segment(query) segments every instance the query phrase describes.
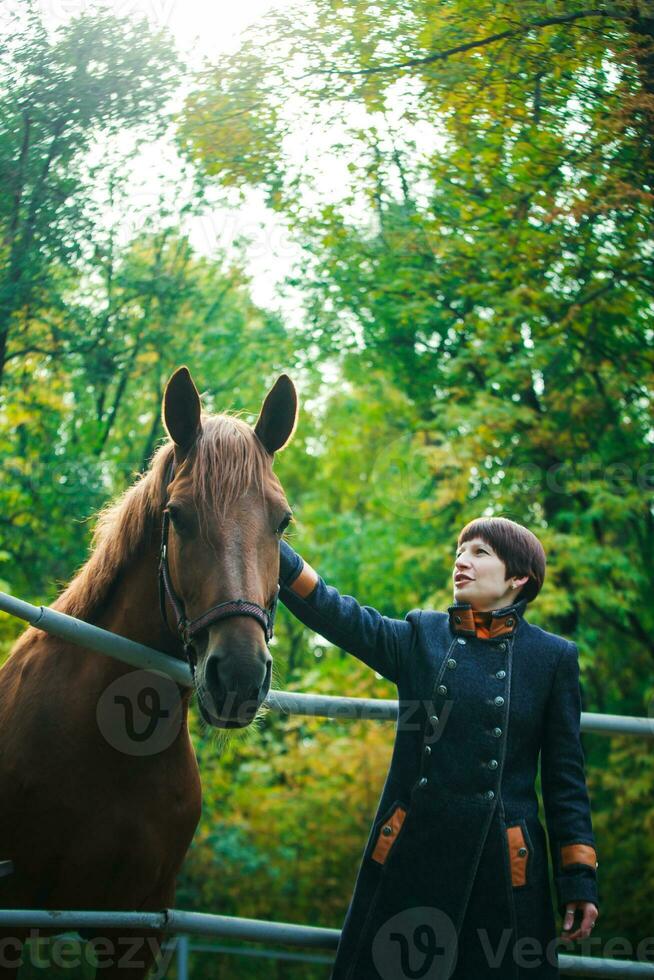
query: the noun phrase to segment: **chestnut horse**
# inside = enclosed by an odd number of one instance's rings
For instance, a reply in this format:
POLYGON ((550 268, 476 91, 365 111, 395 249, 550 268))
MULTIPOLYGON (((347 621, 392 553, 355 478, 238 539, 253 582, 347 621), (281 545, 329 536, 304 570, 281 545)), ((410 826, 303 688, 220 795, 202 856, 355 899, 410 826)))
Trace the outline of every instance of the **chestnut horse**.
MULTIPOLYGON (((186 723, 191 689, 29 627, 19 639, 0 674, 0 860, 13 862, 13 873, 0 879, 0 908, 159 910, 174 905, 175 881, 200 817, 201 789, 198 768, 186 723)), ((194 670, 194 687, 202 716, 211 724, 225 728, 249 725, 270 690, 272 660, 267 643, 279 572, 279 539, 291 516, 283 490, 272 469, 273 454, 287 443, 296 425, 296 393, 289 378, 282 374, 266 397, 254 428, 232 415, 202 415, 199 395, 187 368, 180 368, 167 383, 162 412, 170 440, 157 451, 149 469, 116 503, 101 514, 89 560, 54 604, 56 609, 182 659, 188 653, 194 670), (166 575, 159 581, 160 552, 164 551, 166 575)), ((142 980, 157 957, 160 935, 105 931, 93 937, 98 955, 97 977, 142 980)), ((24 936, 0 932, 0 978, 15 978, 24 936)))

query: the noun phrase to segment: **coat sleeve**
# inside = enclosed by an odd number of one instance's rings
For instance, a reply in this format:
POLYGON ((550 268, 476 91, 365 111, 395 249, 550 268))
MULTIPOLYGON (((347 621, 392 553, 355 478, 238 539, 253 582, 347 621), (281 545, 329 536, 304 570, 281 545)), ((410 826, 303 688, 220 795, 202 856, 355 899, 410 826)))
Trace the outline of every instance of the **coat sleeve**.
POLYGON ((541 754, 541 784, 550 849, 552 858, 558 910, 563 915, 567 902, 590 901, 599 907, 597 884, 597 862, 589 799, 585 780, 584 757, 580 736, 581 694, 579 680, 578 650, 576 644, 568 642, 559 659, 546 709, 545 724, 541 754))
POLYGON ((299 620, 337 646, 352 654, 392 682, 398 684, 403 661, 408 655, 414 641, 414 629, 410 622, 386 617, 372 607, 360 605, 353 597, 341 594, 333 587, 328 585, 283 539, 280 545, 280 599, 299 620))

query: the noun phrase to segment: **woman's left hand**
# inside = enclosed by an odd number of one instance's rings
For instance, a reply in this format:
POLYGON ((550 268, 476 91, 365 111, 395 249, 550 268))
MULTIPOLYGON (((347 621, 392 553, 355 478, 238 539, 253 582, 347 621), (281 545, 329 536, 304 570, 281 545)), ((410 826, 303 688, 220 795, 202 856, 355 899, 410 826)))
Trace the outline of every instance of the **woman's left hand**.
POLYGON ((588 938, 598 917, 598 910, 595 904, 585 901, 567 902, 563 925, 563 931, 560 938, 570 940, 588 938), (582 920, 578 929, 574 932, 568 931, 572 928, 576 909, 580 910, 582 914, 582 920))

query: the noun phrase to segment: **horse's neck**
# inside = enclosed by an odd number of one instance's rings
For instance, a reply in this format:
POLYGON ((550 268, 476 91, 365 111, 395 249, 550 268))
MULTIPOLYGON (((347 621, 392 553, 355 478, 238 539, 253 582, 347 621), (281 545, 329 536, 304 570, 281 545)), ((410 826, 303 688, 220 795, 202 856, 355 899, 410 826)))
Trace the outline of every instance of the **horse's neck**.
POLYGON ((181 643, 164 622, 160 608, 158 577, 158 545, 154 540, 142 554, 119 573, 108 600, 99 616, 95 621, 98 626, 173 656, 181 656, 181 643))

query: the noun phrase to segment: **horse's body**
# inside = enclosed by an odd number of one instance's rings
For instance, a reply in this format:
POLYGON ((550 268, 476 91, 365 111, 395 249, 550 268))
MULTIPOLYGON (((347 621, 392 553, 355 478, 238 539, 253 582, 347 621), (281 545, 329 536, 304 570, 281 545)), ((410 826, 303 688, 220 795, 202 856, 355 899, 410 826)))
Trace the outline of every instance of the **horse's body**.
MULTIPOLYGON (((108 743, 97 725, 97 704, 109 685, 132 668, 35 630, 27 630, 0 674, 0 838, 2 854, 13 861, 14 874, 0 880, 0 905, 6 908, 111 909, 160 909, 174 905, 175 879, 200 817, 201 796, 199 773, 186 722, 191 689, 179 693, 180 727, 175 741, 163 751, 140 757, 121 753, 108 743)), ((171 640, 160 627, 155 573, 150 595, 144 590, 128 593, 134 574, 126 573, 118 583, 111 609, 97 623, 132 639, 170 650, 171 640)), ((116 976, 140 977, 144 970, 121 970, 116 976)), ((142 560, 156 571, 155 550, 142 560)), ((13 947, 8 954, 12 963, 18 954, 13 947)))
MULTIPOLYGON (((191 691, 167 681, 166 714, 151 750, 137 742, 134 751, 112 736, 101 716, 114 690, 127 689, 138 674, 125 664, 31 628, 22 635, 0 673, 0 859, 13 861, 14 874, 0 879, 0 908, 21 908, 158 910, 174 904, 175 880, 200 817, 201 791, 198 769, 186 722, 191 691)), ((173 492, 182 500, 191 483, 201 532, 176 531, 169 547, 171 574, 190 619, 216 602, 242 595, 266 607, 277 578, 277 536, 265 537, 271 509, 284 499, 270 465, 277 443, 264 428, 266 404, 256 430, 226 416, 205 418, 201 427, 205 445, 201 451, 185 417, 176 426, 174 414, 188 410, 190 391, 177 386, 177 403, 169 392, 165 418, 174 442, 160 449, 149 472, 103 517, 91 558, 54 606, 60 610, 177 657, 184 655, 181 641, 160 616, 158 571, 162 511, 173 492), (228 474, 227 501, 197 500, 197 488, 226 489, 219 469, 228 474), (217 529, 227 526, 237 547, 229 548, 217 529), (180 476, 168 487, 172 460, 180 476), (197 556, 197 569, 188 567, 190 555, 197 556), (236 459, 224 458, 232 443, 236 459)), ((249 722, 270 687, 270 659, 260 624, 240 616, 208 625, 195 642, 197 694, 206 719, 229 728, 249 722), (256 704, 242 720, 233 714, 256 691, 256 704)), ((123 929, 100 948, 99 977, 143 978, 157 951, 153 935, 130 948, 129 937, 123 929)), ((0 932, 0 978, 13 978, 22 936, 0 932)))

